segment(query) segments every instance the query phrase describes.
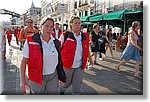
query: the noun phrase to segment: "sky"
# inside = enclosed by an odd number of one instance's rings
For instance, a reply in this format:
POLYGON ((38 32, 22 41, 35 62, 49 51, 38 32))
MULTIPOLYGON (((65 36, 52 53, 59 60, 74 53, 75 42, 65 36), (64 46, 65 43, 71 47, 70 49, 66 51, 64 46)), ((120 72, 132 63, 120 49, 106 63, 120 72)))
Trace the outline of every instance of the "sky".
MULTIPOLYGON (((29 10, 30 6, 31 8, 32 0, 0 0, 0 9, 6 9, 17 13, 22 14, 26 12, 28 8, 29 10)), ((5 21, 9 21, 11 16, 7 15, 0 15, 0 22, 4 20, 5 21)), ((41 7, 41 2, 40 4, 41 0, 33 0, 35 8, 36 7, 41 7)))

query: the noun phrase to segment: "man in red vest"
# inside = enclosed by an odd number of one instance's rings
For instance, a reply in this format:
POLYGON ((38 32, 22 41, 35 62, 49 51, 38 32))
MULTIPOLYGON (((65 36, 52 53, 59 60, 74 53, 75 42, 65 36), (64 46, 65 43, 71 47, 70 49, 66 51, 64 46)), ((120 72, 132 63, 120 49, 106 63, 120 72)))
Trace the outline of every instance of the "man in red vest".
POLYGON ((60 39, 62 47, 61 50, 62 61, 63 63, 64 69, 66 73, 67 78, 65 83, 60 87, 60 94, 64 94, 65 90, 72 84, 72 94, 80 94, 81 90, 82 79, 83 75, 83 71, 86 65, 87 59, 89 57, 90 64, 94 65, 93 64, 93 62, 90 56, 89 51, 89 35, 86 33, 84 33, 80 32, 81 24, 80 18, 76 16, 75 17, 71 17, 69 22, 70 30, 71 31, 67 31, 61 35, 59 41, 60 39))
POLYGON ((19 45, 18 40, 19 31, 18 26, 15 30, 14 28, 14 36, 16 37, 16 41, 17 45, 19 45))
POLYGON ((55 27, 53 31, 54 31, 53 36, 54 37, 57 39, 59 39, 59 38, 62 33, 62 31, 59 27, 59 23, 55 23, 55 27))
POLYGON ((12 33, 10 28, 9 27, 6 31, 7 38, 9 46, 11 45, 12 33))

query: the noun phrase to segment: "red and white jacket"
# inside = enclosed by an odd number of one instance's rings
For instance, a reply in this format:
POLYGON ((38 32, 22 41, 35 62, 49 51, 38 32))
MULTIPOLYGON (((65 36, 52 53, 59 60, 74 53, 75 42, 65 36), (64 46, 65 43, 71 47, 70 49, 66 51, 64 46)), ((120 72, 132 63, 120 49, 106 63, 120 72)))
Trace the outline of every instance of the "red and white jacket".
MULTIPOLYGON (((61 29, 59 29, 58 35, 58 39, 62 33, 63 33, 61 29)), ((54 34, 52 34, 55 39, 56 37, 56 33, 54 28, 53 33, 54 34)))
MULTIPOLYGON (((29 52, 28 65, 28 76, 29 80, 36 82, 40 84, 42 84, 42 79, 43 63, 43 52, 42 45, 41 41, 40 36, 39 34, 34 34, 33 36, 29 36, 27 39, 28 44, 29 48, 29 52)), ((63 67, 61 58, 59 49, 60 45, 60 42, 59 41, 55 39, 54 42, 56 48, 58 53, 58 65, 56 66, 58 77, 58 79, 62 81, 63 82, 65 82, 66 78, 65 73, 63 70, 63 67)))
MULTIPOLYGON (((75 54, 77 42, 73 34, 73 33, 70 32, 69 34, 67 30, 67 33, 66 32, 64 33, 63 34, 65 40, 62 46, 61 50, 61 54, 63 65, 66 69, 67 68, 71 69, 73 64, 75 54), (65 38, 66 36, 67 35, 67 38, 65 38)), ((83 71, 86 65, 87 60, 89 51, 89 34, 85 33, 81 33, 82 41, 83 54, 82 55, 82 69, 83 71)))

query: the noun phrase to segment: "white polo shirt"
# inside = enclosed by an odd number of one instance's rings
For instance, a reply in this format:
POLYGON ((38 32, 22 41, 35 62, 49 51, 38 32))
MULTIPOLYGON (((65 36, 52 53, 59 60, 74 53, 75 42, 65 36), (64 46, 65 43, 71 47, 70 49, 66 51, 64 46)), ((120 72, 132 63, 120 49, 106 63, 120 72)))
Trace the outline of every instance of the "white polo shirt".
MULTIPOLYGON (((56 39, 52 37, 54 36, 51 35, 51 38, 48 43, 43 40, 41 36, 41 38, 43 50, 43 75, 46 75, 54 73, 56 69, 56 67, 58 63, 58 53, 55 47, 55 45, 53 41, 54 40, 56 39)), ((28 58, 29 58, 29 50, 27 42, 27 40, 24 45, 23 53, 23 57, 28 58)))
POLYGON ((77 43, 76 45, 76 49, 74 57, 74 59, 73 63, 72 68, 77 68, 82 66, 82 55, 83 51, 82 46, 82 42, 81 31, 79 36, 75 36, 77 35, 73 32, 75 38, 77 43))
POLYGON ((59 29, 55 29, 55 34, 56 34, 55 38, 58 39, 58 37, 59 29))

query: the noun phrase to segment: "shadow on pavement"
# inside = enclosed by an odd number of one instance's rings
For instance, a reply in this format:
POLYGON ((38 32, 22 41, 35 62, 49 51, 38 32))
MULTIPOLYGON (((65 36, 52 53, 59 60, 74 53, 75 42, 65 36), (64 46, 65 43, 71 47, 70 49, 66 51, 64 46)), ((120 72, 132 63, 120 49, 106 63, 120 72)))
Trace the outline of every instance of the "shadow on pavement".
MULTIPOLYGON (((124 95, 142 95, 143 93, 143 80, 138 78, 136 78, 132 75, 134 75, 133 72, 123 72, 119 73, 117 72, 113 69, 105 66, 100 66, 106 68, 104 69, 99 69, 93 68, 89 70, 92 71, 93 71, 94 75, 92 75, 88 73, 87 74, 88 70, 85 74, 84 72, 84 80, 86 80, 90 82, 93 82, 94 83, 92 87, 91 85, 91 90, 93 89, 94 91, 94 87, 97 85, 101 87, 103 89, 96 90, 95 88, 95 93, 91 93, 94 94, 111 95, 117 94, 124 95), (109 90, 110 92, 107 91, 109 90)), ((90 85, 85 86, 87 85, 84 83, 84 86, 87 87, 87 86, 89 87, 90 85)))
MULTIPOLYGON (((120 73, 117 72, 113 69, 109 67, 101 65, 98 65, 101 67, 97 68, 93 68, 84 72, 83 84, 82 85, 83 93, 81 94, 88 95, 119 95, 117 94, 124 95, 142 95, 143 93, 143 80, 139 79, 140 78, 135 78, 133 72, 127 72, 123 71, 120 73), (91 70, 91 73, 87 73, 90 72, 91 70)), ((18 90, 18 93, 15 91, 20 89, 15 87, 19 85, 19 79, 17 74, 19 74, 18 69, 18 67, 9 62, 9 60, 8 58, 5 62, 4 60, 4 90, 2 94, 3 95, 15 95, 24 94, 20 92, 18 90)))
POLYGON ((3 92, 0 94, 5 95, 12 95, 23 94, 20 92, 21 93, 17 93, 15 92, 20 89, 19 88, 18 86, 20 81, 19 82, 18 75, 19 77, 18 73, 19 74, 18 72, 19 68, 15 65, 11 63, 10 59, 7 59, 3 61, 3 68, 2 66, 3 70, 3 92))
MULTIPOLYGON (((112 63, 115 63, 117 65, 122 61, 120 60, 117 61, 113 59, 107 59, 109 58, 105 59, 104 61, 112 63)), ((133 63, 129 61, 130 62, 128 62, 125 64, 123 66, 131 68, 135 68, 135 63, 133 63), (129 64, 130 64, 130 65, 129 66, 129 64), (132 65, 131 66, 131 64, 132 64, 132 65)))

